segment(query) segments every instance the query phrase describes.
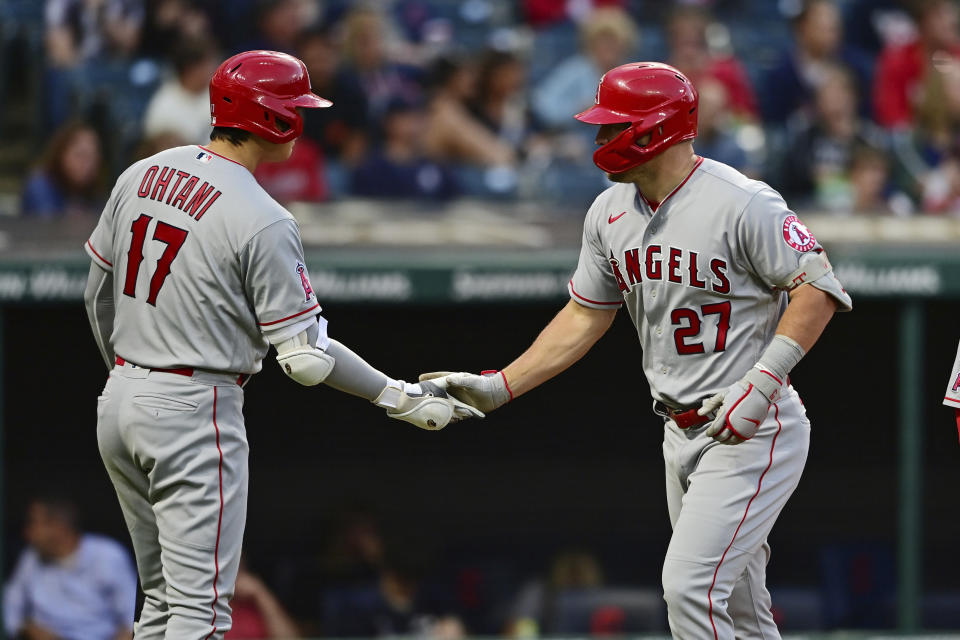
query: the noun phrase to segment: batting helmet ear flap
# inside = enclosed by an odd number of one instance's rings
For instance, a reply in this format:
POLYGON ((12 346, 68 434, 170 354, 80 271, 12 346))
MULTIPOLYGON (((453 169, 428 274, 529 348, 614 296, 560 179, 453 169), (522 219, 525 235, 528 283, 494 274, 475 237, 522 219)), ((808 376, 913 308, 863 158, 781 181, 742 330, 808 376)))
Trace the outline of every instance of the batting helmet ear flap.
POLYGON ((625 130, 594 153, 594 163, 608 173, 619 173, 644 163, 673 145, 696 137, 698 94, 690 81, 673 67, 659 63, 627 63, 608 72, 600 80, 594 106, 576 115, 577 120, 593 124, 632 123, 625 130), (637 142, 649 133, 652 137, 646 145, 640 146, 637 142))

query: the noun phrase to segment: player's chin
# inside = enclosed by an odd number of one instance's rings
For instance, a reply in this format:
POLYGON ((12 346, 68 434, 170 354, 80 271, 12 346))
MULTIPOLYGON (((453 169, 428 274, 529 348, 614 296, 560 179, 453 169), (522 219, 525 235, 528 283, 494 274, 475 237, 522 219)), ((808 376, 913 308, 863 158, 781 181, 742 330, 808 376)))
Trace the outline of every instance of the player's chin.
POLYGON ((629 169, 628 171, 616 173, 606 172, 606 176, 610 181, 615 182, 621 183, 632 182, 629 169))

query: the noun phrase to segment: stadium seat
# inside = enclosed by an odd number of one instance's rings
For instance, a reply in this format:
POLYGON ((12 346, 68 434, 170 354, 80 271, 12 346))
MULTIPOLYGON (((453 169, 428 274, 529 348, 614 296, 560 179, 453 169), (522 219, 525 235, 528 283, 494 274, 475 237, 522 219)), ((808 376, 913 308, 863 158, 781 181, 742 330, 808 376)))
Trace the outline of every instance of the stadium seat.
POLYGON ((823 595, 818 589, 798 587, 771 588, 774 617, 781 630, 789 632, 795 631, 822 630, 825 626, 823 595))
POLYGON ((557 595, 554 615, 548 626, 552 633, 584 633, 607 634, 625 632, 663 631, 667 628, 665 603, 658 589, 630 589, 606 588, 602 589, 579 589, 564 591, 557 595))

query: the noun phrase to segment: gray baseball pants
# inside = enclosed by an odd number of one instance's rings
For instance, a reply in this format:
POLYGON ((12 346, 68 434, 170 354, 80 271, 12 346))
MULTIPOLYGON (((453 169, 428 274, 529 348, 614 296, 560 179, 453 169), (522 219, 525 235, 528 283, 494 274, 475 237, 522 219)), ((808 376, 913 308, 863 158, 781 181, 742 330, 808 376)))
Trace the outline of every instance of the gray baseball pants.
POLYGON ((235 376, 199 371, 190 376, 152 371, 126 363, 114 368, 98 401, 98 442, 101 455, 117 495, 134 547, 138 571, 145 600, 134 634, 137 640, 212 640, 222 638, 231 626, 230 605, 239 564, 246 509, 248 483, 248 447, 242 414, 243 392, 235 376))
POLYGON ((755 437, 738 445, 722 445, 703 434, 708 425, 683 431, 668 419, 665 424, 664 451, 668 508, 673 532, 664 563, 662 580, 672 636, 685 640, 777 640, 781 637, 771 613, 771 599, 764 580, 770 549, 767 538, 777 518, 799 482, 809 449, 810 425, 799 397, 790 386, 781 399, 773 405, 755 437))

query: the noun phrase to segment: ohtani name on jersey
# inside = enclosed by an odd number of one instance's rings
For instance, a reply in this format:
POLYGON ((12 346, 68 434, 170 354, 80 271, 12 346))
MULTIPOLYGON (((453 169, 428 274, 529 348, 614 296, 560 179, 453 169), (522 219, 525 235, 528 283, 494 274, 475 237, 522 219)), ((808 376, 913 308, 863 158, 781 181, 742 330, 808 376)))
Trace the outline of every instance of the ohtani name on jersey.
POLYGON ((221 196, 221 192, 213 185, 205 181, 198 187, 199 177, 173 167, 153 165, 146 170, 138 190, 138 196, 167 204, 185 212, 195 220, 200 220, 213 203, 221 196))
POLYGON ((612 255, 609 260, 620 291, 628 291, 645 277, 648 281, 663 280, 700 289, 710 289, 716 293, 725 294, 731 292, 730 281, 726 275, 727 263, 724 259, 702 257, 696 252, 671 246, 649 245, 645 251, 635 247, 626 251, 622 261, 612 255))

